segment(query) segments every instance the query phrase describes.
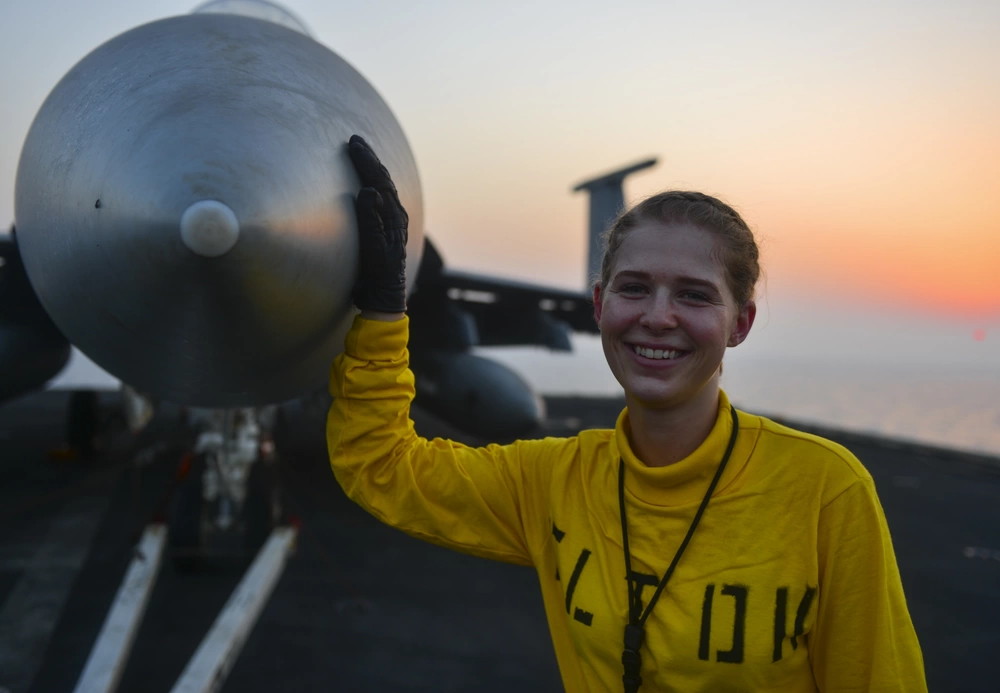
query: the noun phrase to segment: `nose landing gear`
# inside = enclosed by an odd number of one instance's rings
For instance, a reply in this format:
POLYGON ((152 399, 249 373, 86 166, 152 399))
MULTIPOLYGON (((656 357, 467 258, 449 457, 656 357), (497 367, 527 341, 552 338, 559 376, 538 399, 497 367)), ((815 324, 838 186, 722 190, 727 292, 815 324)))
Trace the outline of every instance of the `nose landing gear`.
POLYGON ((170 546, 174 565, 180 570, 196 569, 206 556, 227 554, 236 556, 251 555, 259 549, 271 532, 281 521, 284 514, 277 471, 277 457, 272 434, 276 416, 276 407, 220 410, 192 410, 190 421, 198 432, 193 448, 181 463, 188 466, 186 475, 175 493, 169 512, 170 546))

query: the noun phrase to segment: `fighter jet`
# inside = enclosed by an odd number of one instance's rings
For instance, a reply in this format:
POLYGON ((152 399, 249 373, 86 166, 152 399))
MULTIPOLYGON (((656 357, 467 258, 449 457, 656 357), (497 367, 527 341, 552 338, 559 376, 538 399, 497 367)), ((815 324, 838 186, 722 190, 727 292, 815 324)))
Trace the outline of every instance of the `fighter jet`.
MULTIPOLYGON (((304 24, 282 8, 262 0, 214 0, 189 15, 143 25, 107 42, 81 61, 53 90, 30 129, 19 165, 15 205, 17 232, 0 246, 0 403, 43 386, 66 365, 71 343, 119 379, 136 428, 148 421, 151 403, 159 399, 192 406, 199 432, 193 451, 200 463, 190 490, 175 505, 175 516, 191 518, 208 501, 218 510, 214 525, 227 527, 255 497, 263 515, 275 515, 273 505, 253 494, 252 471, 273 452, 271 431, 280 402, 326 391, 326 374, 354 314, 350 294, 357 253, 352 202, 358 183, 345 157, 313 157, 320 143, 343 142, 356 131, 372 142, 389 165, 411 217, 407 284, 411 364, 416 379, 419 405, 454 426, 485 439, 513 438, 531 431, 545 414, 541 400, 521 376, 499 363, 472 353, 475 347, 529 345, 570 352, 572 332, 597 333, 589 293, 453 270, 423 230, 419 182, 406 139, 382 100, 355 70, 313 40, 304 24), (287 191, 279 177, 296 172, 287 191)), ((582 183, 573 188, 590 193, 590 276, 599 261, 599 235, 624 204, 623 178, 656 162, 653 158, 582 183)), ((69 426, 78 442, 89 440, 97 420, 84 398, 71 409, 69 426)), ((199 544, 199 523, 180 519, 171 534, 185 547, 199 544)))

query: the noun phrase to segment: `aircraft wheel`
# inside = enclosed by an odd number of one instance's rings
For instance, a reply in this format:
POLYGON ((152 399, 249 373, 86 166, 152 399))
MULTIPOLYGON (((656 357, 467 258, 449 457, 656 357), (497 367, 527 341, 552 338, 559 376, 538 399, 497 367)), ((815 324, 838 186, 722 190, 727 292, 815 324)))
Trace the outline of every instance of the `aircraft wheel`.
POLYGON ((247 496, 243 506, 244 538, 245 547, 249 550, 255 552, 261 547, 280 520, 282 509, 276 466, 273 461, 258 460, 254 463, 248 479, 247 496))
POLYGON ((205 509, 203 499, 203 479, 206 463, 203 455, 199 455, 194 458, 186 477, 179 485, 171 502, 169 514, 169 544, 173 554, 172 558, 175 568, 182 572, 190 572, 199 567, 203 558, 200 552, 204 549, 203 513, 205 509))
POLYGON ((284 406, 279 406, 276 412, 273 430, 273 441, 276 449, 284 450, 293 439, 289 418, 284 406))
POLYGON ((100 445, 99 437, 100 431, 100 411, 99 400, 97 392, 92 390, 75 390, 70 395, 67 409, 66 426, 66 442, 72 448, 78 451, 81 456, 88 457, 97 453, 100 445))

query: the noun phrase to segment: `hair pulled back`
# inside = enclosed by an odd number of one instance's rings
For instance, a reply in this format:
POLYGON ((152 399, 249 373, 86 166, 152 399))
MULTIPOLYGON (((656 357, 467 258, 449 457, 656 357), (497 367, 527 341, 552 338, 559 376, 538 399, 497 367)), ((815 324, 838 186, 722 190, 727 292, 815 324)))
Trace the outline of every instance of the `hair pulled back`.
POLYGON ((716 198, 699 192, 687 191, 666 191, 648 198, 620 214, 604 236, 605 245, 600 272, 601 287, 607 286, 614 259, 627 233, 645 222, 657 222, 665 225, 686 223, 715 234, 722 239, 724 248, 722 259, 726 270, 729 286, 738 306, 742 306, 754 297, 754 290, 760 276, 759 251, 754 235, 747 224, 733 208, 716 198))

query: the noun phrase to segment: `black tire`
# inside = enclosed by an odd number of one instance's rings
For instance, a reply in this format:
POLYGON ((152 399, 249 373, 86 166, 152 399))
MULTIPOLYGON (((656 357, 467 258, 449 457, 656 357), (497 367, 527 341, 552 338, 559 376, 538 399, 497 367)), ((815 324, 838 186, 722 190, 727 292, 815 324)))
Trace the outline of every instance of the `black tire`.
POLYGON ((169 512, 169 545, 171 549, 174 567, 181 572, 190 572, 200 567, 204 557, 200 553, 204 547, 204 536, 202 526, 202 518, 204 510, 203 491, 203 477, 206 466, 206 462, 203 455, 196 456, 186 477, 179 485, 171 501, 169 512))
POLYGON ((100 410, 98 394, 93 390, 76 390, 71 393, 68 402, 66 420, 66 440, 67 444, 78 451, 81 456, 88 457, 96 454, 100 429, 100 410))
POLYGON ((278 523, 282 510, 275 462, 257 460, 252 467, 248 480, 247 495, 243 507, 244 547, 253 552, 258 551, 278 523))

